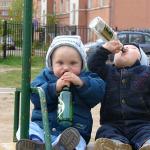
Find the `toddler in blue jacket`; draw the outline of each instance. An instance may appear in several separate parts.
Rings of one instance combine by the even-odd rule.
[[[99,103],[103,97],[105,89],[105,83],[97,74],[86,71],[86,55],[84,47],[81,41],[79,36],[74,36],[64,35],[62,36],[57,36],[52,42],[48,50],[46,57],[46,67],[32,82],[32,87],[41,87],[45,91],[48,110],[48,116],[50,125],[52,144],[54,150],[74,150],[72,149],[81,150],[85,150],[91,136],[92,124],[93,122],[91,112],[91,108]],[[38,148],[41,150],[44,150],[44,133],[43,129],[41,109],[40,102],[39,98],[37,94],[32,94],[31,99],[32,103],[34,104],[34,108],[32,114],[29,132],[29,136],[30,140],[20,140],[17,144],[17,150],[23,150],[24,146],[27,150],[32,144],[33,149]],[[72,127],[66,128],[58,123],[57,119],[58,99],[58,93],[60,93],[65,86],[70,87],[73,99],[73,118]]]

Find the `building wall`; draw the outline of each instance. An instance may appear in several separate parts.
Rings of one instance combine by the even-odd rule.
[[[90,21],[97,16],[99,16],[105,20],[108,24],[110,23],[109,16],[109,7],[107,7],[103,8],[93,9],[88,10],[87,15],[87,20],[88,20],[87,24],[89,24]]]
[[[70,9],[70,0],[53,0],[53,5],[54,3],[53,7],[53,11],[52,11],[53,13],[54,14],[55,14],[59,23],[60,24],[67,25],[71,24],[69,23],[70,21],[70,15],[69,17]],[[47,10],[50,12],[51,10]]]
[[[97,16],[101,16],[109,25],[116,29],[123,30],[123,29],[138,28],[150,28],[150,14],[149,12],[150,0],[101,0],[79,0],[75,2],[78,6],[78,9],[75,10],[77,15],[77,10],[78,12],[78,19],[75,24],[79,26],[88,26],[89,22],[95,17]],[[61,24],[63,24],[72,25],[70,17],[71,17],[71,11],[69,15],[68,14],[65,10],[66,9],[65,2],[66,0],[54,0],[57,2],[56,7],[56,13]],[[64,3],[63,10],[61,13],[60,9],[61,1]],[[107,5],[103,7],[100,3],[105,2]],[[69,0],[72,1],[73,3],[73,0]]]
[[[90,8],[88,5],[87,10],[87,23],[88,25],[90,21],[97,16],[99,16],[105,20],[109,25],[110,22],[109,12],[110,6],[109,8],[110,2],[110,0],[105,0],[105,4],[107,5],[102,5],[102,0],[92,0],[92,3]]]
[[[122,29],[139,28],[150,28],[150,9],[149,11],[150,5],[150,0],[111,0],[111,7],[110,11],[111,19],[111,25],[115,28]]]
[[[67,0],[54,0],[55,1],[56,9],[55,13],[58,19],[60,24],[69,25],[84,26],[88,26],[89,22],[95,17],[100,15],[103,18],[105,18],[106,22],[110,23],[109,22],[109,0],[104,0],[106,1],[108,5],[106,7],[102,7],[100,1],[101,0],[91,0],[91,6],[92,7],[88,8],[88,1],[90,0],[69,0],[69,11],[66,11],[67,1]],[[73,20],[75,16],[75,21],[73,21]],[[75,5],[74,7],[73,9],[73,5]],[[62,6],[63,4],[63,8]]]
[[[69,25],[69,12],[68,14],[58,15],[57,16],[58,23],[61,25]]]
[[[149,10],[150,4],[150,0],[33,0],[34,13],[33,17],[36,18],[42,22],[43,24],[46,23],[46,16],[44,19],[44,17],[47,13],[56,14],[60,24],[69,25],[83,26],[87,26],[88,28],[89,23],[93,18],[97,16],[101,16],[108,24],[114,28],[120,30],[134,28],[150,28],[150,15]],[[0,18],[4,19],[8,19],[7,11],[10,5],[13,0],[0,0]],[[72,20],[73,13],[72,6],[73,3],[75,3],[76,7],[74,11],[76,15],[75,16],[75,21]],[[104,1],[107,5],[103,7],[101,5]],[[54,11],[54,3],[55,5],[55,12]]]
[[[48,14],[52,14],[53,13],[54,3],[55,0],[47,0],[47,12]]]
[[[41,0],[33,0],[33,19],[35,19],[39,22],[40,22],[41,14]]]
[[[83,1],[79,0],[79,10],[78,8],[79,13],[78,22],[78,26],[85,26],[83,27],[87,26],[87,0],[81,0]]]

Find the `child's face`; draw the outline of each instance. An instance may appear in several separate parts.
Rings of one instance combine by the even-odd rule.
[[[77,75],[79,75],[81,71],[82,63],[82,61],[80,56],[78,52],[74,48],[67,46],[62,46],[58,48],[54,51],[54,52],[52,56],[52,68],[54,73],[57,77],[61,77],[65,72],[71,72]]]
[[[114,59],[115,66],[120,67],[129,67],[133,65],[137,60],[140,60],[140,54],[139,50],[136,46],[132,45],[126,45],[123,47],[127,50],[123,53],[121,50],[120,52],[115,54]]]

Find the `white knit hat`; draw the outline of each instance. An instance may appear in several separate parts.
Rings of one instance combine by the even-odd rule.
[[[141,57],[140,61],[141,65],[144,65],[149,66],[149,58],[148,57],[142,49],[143,48],[138,48],[140,49]]]
[[[140,56],[140,60],[139,60],[141,65],[144,65],[149,66],[149,58],[148,57],[143,50],[139,45],[140,44],[134,43],[127,43],[123,45],[133,45],[139,49],[141,57]]]
[[[60,35],[62,36],[58,36],[54,38],[48,50],[46,57],[46,68],[47,66],[50,70],[52,66],[51,61],[52,63],[51,58],[51,56],[55,49],[56,49],[61,46],[70,46],[76,49],[80,55],[83,62],[82,70],[83,69],[87,68],[86,67],[86,55],[87,57],[85,50],[85,48],[81,40],[80,36],[74,35],[76,36],[66,35]]]

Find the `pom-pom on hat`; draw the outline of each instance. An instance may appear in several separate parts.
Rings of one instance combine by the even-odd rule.
[[[74,48],[80,55],[83,63],[82,62],[83,66],[82,64],[82,69],[85,69],[86,67],[86,55],[87,57],[85,50],[85,48],[81,40],[80,36],[66,35],[60,35],[62,36],[58,36],[54,38],[48,50],[46,57],[46,68],[47,66],[50,70],[52,68],[51,59],[52,54],[56,48],[57,49],[58,47],[65,46],[69,46]]]

